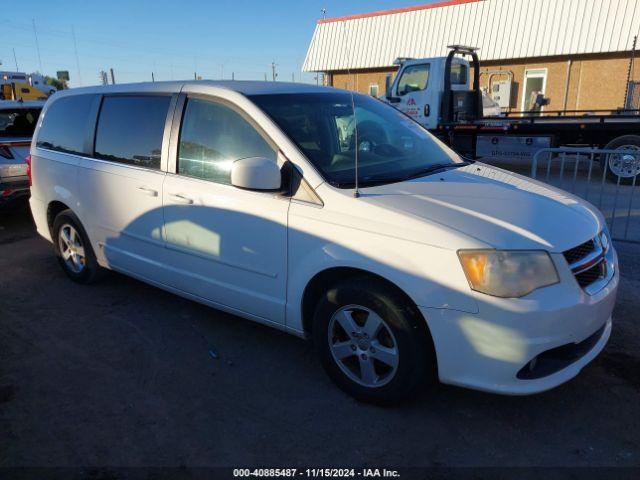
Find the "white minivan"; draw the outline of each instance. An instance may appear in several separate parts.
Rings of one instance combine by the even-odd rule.
[[[345,91],[302,84],[200,81],[136,84],[74,89],[57,93],[44,107],[31,149],[31,208],[39,234],[52,242],[62,268],[71,279],[87,284],[110,268],[204,304],[314,340],[322,364],[337,385],[360,400],[391,404],[408,395],[430,378],[451,384],[502,394],[529,394],[547,390],[572,378],[602,350],[609,338],[619,277],[617,259],[602,215],[587,202],[547,185],[479,163],[465,162],[410,118],[374,98]]]

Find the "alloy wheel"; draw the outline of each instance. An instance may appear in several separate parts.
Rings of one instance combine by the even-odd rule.
[[[82,240],[76,229],[71,225],[66,223],[59,228],[58,241],[59,250],[66,266],[71,272],[78,274],[82,272],[85,267],[86,261],[85,256],[85,252]]]
[[[341,308],[334,313],[329,322],[328,339],[331,353],[336,363],[345,375],[358,384],[371,388],[384,386],[393,379],[397,370],[399,361],[399,350],[397,341],[389,325],[377,314],[369,308],[358,305],[350,305]]]

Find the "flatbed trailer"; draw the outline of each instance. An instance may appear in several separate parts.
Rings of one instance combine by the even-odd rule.
[[[609,163],[607,171],[612,180],[630,181],[640,173],[640,158],[637,154],[625,155],[624,150],[640,151],[640,110],[580,110],[509,112],[502,116],[488,117],[483,116],[482,93],[479,85],[480,67],[475,48],[453,45],[447,57],[427,59],[402,60],[393,84],[388,80],[386,101],[413,118],[460,154],[471,159],[496,160],[531,160],[536,152],[543,148],[564,147],[598,148],[621,151],[621,155],[608,155],[599,159],[602,165],[604,159]],[[426,66],[427,80],[421,86],[420,69]],[[469,68],[473,68],[473,84],[469,80]],[[466,61],[466,57],[471,57],[471,62]]]

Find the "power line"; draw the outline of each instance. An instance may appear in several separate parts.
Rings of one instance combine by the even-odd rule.
[[[32,18],[32,22],[35,40],[38,59],[40,71],[40,73],[43,73],[42,62],[41,58],[39,45],[36,27],[35,21],[36,20]]]
[[[82,86],[81,73],[81,71],[77,46],[75,31],[74,27],[72,24],[71,29],[73,39],[74,49],[75,56],[78,76],[78,82],[80,86]]]

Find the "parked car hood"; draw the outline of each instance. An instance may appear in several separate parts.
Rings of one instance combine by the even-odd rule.
[[[518,249],[542,249],[552,252],[562,252],[592,238],[603,228],[604,222],[602,215],[589,203],[561,190],[517,174],[476,162],[469,165],[405,182],[372,187],[364,189],[362,198],[371,204],[395,211],[401,217],[407,215],[430,222],[434,222],[471,237],[493,248]]]

